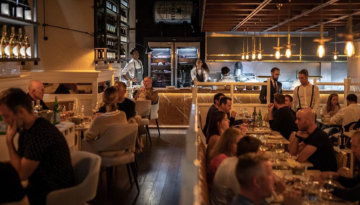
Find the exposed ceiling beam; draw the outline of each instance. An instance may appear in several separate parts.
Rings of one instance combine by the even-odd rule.
[[[231,31],[235,31],[241,26],[245,23],[255,15],[263,8],[269,3],[273,0],[265,0],[255,9],[243,20],[234,27]]]
[[[323,25],[337,21],[344,19],[350,16],[348,15],[344,15],[346,16],[343,16],[330,20],[326,22],[323,22]],[[296,31],[297,32],[298,32],[310,29],[321,25],[321,23],[318,23],[318,24],[307,27],[301,29]],[[360,10],[359,12],[352,13],[351,16],[358,15],[360,14]]]
[[[206,1],[208,0],[204,0],[203,3],[202,17],[201,22],[201,31],[203,31],[203,22],[205,21],[204,17],[205,17]]]
[[[321,9],[322,8],[332,4],[340,0],[329,0],[329,1],[305,12],[290,19],[288,19],[278,24],[263,31],[264,32],[266,32],[276,28],[279,26],[283,25],[297,19],[307,15],[313,12]]]

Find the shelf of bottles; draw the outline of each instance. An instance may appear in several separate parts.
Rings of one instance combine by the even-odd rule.
[[[95,46],[100,47],[104,45],[108,48],[106,58],[100,60],[95,57],[96,62],[100,61],[115,62],[125,61],[127,57],[128,45],[128,31],[129,19],[127,18],[129,11],[128,2],[124,0],[95,0],[96,7],[95,12],[96,17],[95,20],[95,31],[96,35],[95,40]]]
[[[36,13],[32,13],[33,8],[30,7],[28,0],[0,0],[0,25],[1,30],[0,51],[0,62],[13,61],[18,61],[22,62],[29,61],[34,61],[36,62],[40,60],[37,56],[37,46],[31,47],[28,35],[27,30],[24,26],[38,26],[38,23],[36,21]],[[37,29],[33,29],[34,31],[34,45],[37,45]],[[33,0],[33,5],[35,9],[36,6],[36,0]],[[34,49],[33,54],[32,49]]]

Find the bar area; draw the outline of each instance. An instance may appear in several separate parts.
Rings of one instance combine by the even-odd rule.
[[[350,205],[360,203],[360,14],[360,1],[355,0],[88,0],[0,0],[0,204],[42,205],[73,204],[103,205],[108,204],[238,205],[242,204],[327,205]]]

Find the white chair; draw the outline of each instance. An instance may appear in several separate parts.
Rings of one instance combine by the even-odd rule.
[[[46,201],[46,205],[65,205],[63,204],[72,205],[81,205],[93,199],[96,195],[98,183],[100,167],[101,162],[101,158],[98,156],[89,152],[77,151],[72,154],[71,157],[72,162],[74,171],[74,176],[76,185],[72,187],[58,190],[50,192],[47,196]]]
[[[107,128],[103,135],[102,135],[96,140],[91,141],[87,141],[83,140],[82,145],[82,150],[86,151],[100,155],[102,160],[100,165],[106,168],[107,182],[107,186],[108,194],[110,194],[111,183],[113,172],[113,167],[121,165],[126,165],[130,182],[132,183],[131,179],[131,175],[129,171],[129,166],[130,166],[138,192],[139,192],[139,187],[137,177],[137,172],[135,164],[135,146],[138,130],[138,124],[123,124],[121,125],[113,125]]]
[[[147,135],[149,139],[150,143],[150,146],[152,146],[152,143],[151,139],[148,125],[149,125],[150,114],[151,110],[151,101],[149,100],[138,100],[136,101],[135,102],[135,109],[138,115],[140,115],[142,119],[141,118],[142,125],[143,123],[146,127]]]
[[[160,102],[159,101],[155,104],[151,105],[150,120],[153,119],[155,119],[156,122],[159,135],[160,137],[160,133],[158,121],[158,114],[159,106]]]

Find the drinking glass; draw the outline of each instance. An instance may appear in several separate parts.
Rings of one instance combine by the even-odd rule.
[[[245,118],[250,119],[250,116],[248,111],[247,108],[243,108],[243,114]]]
[[[97,113],[95,112],[98,112],[99,108],[99,104],[100,103],[96,102],[95,106],[92,110],[93,115]]]

